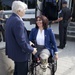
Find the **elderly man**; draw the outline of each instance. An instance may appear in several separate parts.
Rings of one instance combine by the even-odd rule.
[[[28,60],[30,56],[31,53],[35,54],[37,52],[36,48],[32,48],[30,45],[29,40],[27,34],[26,27],[25,29],[24,24],[22,18],[25,14],[27,7],[28,6],[24,3],[20,1],[14,1],[12,5],[12,12],[13,12],[11,16],[9,18],[6,23],[6,53],[10,59],[11,58],[14,62],[15,64],[15,68],[14,75],[27,75],[28,69]]]

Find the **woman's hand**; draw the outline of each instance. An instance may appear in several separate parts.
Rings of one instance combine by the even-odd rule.
[[[55,59],[58,60],[58,54],[59,53],[55,54]]]

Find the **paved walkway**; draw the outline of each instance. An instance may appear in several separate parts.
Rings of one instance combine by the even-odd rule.
[[[57,63],[58,67],[57,70],[56,75],[74,75],[75,73],[75,41],[69,41],[68,40],[67,45],[64,49],[58,49],[59,51],[58,55],[59,53],[58,65]],[[58,41],[57,40],[57,42],[58,42]]]
[[[4,42],[0,42],[0,75],[13,75],[14,67],[14,63],[11,59],[10,60],[6,54],[5,56],[5,49],[2,48],[5,48],[5,43]]]
[[[75,73],[75,41],[69,41],[68,40],[67,45],[64,49],[58,49],[59,58],[58,61],[58,65],[57,63],[58,66],[57,71],[55,75],[74,75]],[[11,71],[13,70],[14,66],[14,65],[13,61],[8,58],[5,54],[5,50],[0,50],[0,75],[12,75]],[[0,48],[5,46],[5,43],[4,42],[0,42]],[[59,42],[57,39],[56,42],[57,40],[57,46]]]
[[[58,67],[57,70],[56,75],[74,75],[75,73],[75,38],[69,38],[71,39],[67,38],[67,39],[71,41],[67,41],[67,46],[63,49],[58,49],[59,53],[57,54],[59,54],[58,65],[57,63]],[[51,26],[52,30],[53,28],[54,34],[59,35],[58,26],[59,26],[58,23],[56,24],[52,24]],[[57,46],[59,42],[57,39]],[[75,22],[72,23],[75,24]],[[73,41],[72,42],[72,40],[73,40]]]

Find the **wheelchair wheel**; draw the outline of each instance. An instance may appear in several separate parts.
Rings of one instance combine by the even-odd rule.
[[[53,60],[55,61],[52,63],[52,75],[55,75],[56,69],[57,71],[57,60]]]
[[[57,60],[54,60],[54,72],[56,72],[57,68]]]
[[[30,70],[28,74],[29,75],[36,75],[36,68],[37,64],[36,63],[32,63],[30,66]]]
[[[55,73],[57,69],[57,60],[52,57],[50,57],[48,62],[52,64],[52,67],[54,70]]]

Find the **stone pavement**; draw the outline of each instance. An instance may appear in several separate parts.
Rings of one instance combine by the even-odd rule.
[[[67,41],[67,44],[65,48],[63,49],[58,49],[58,53],[59,57],[57,65],[57,70],[55,75],[75,75],[75,41]],[[5,51],[4,50],[0,50],[0,75],[12,75],[11,72],[11,70],[12,72],[14,68],[14,64],[13,61],[8,58],[5,54]],[[5,43],[4,42],[0,42],[0,48],[5,46]],[[56,41],[58,46],[59,41],[57,40]]]
[[[75,75],[75,38],[71,38],[69,39],[69,37],[67,38],[68,41],[67,41],[67,44],[66,47],[64,49],[58,49],[58,55],[59,55],[58,63],[57,64],[58,66],[57,67],[58,67],[55,75]],[[56,34],[58,36],[59,35],[59,31],[58,30],[60,30],[58,29],[59,27],[58,27],[59,26],[57,22],[56,24],[53,24],[51,26],[52,29],[53,29],[54,34]],[[58,45],[59,41],[57,40],[57,45]],[[70,41],[69,41],[70,40]]]
[[[5,56],[5,48],[4,50],[5,46],[5,43],[4,42],[0,42],[0,75],[13,75],[14,67],[14,63],[11,59],[10,60],[6,54]]]
[[[63,49],[58,49],[58,53],[59,57],[57,65],[58,65],[57,68],[56,74],[54,75],[75,75],[75,41],[67,41],[67,44],[65,48]],[[59,42],[58,39],[57,42]]]

